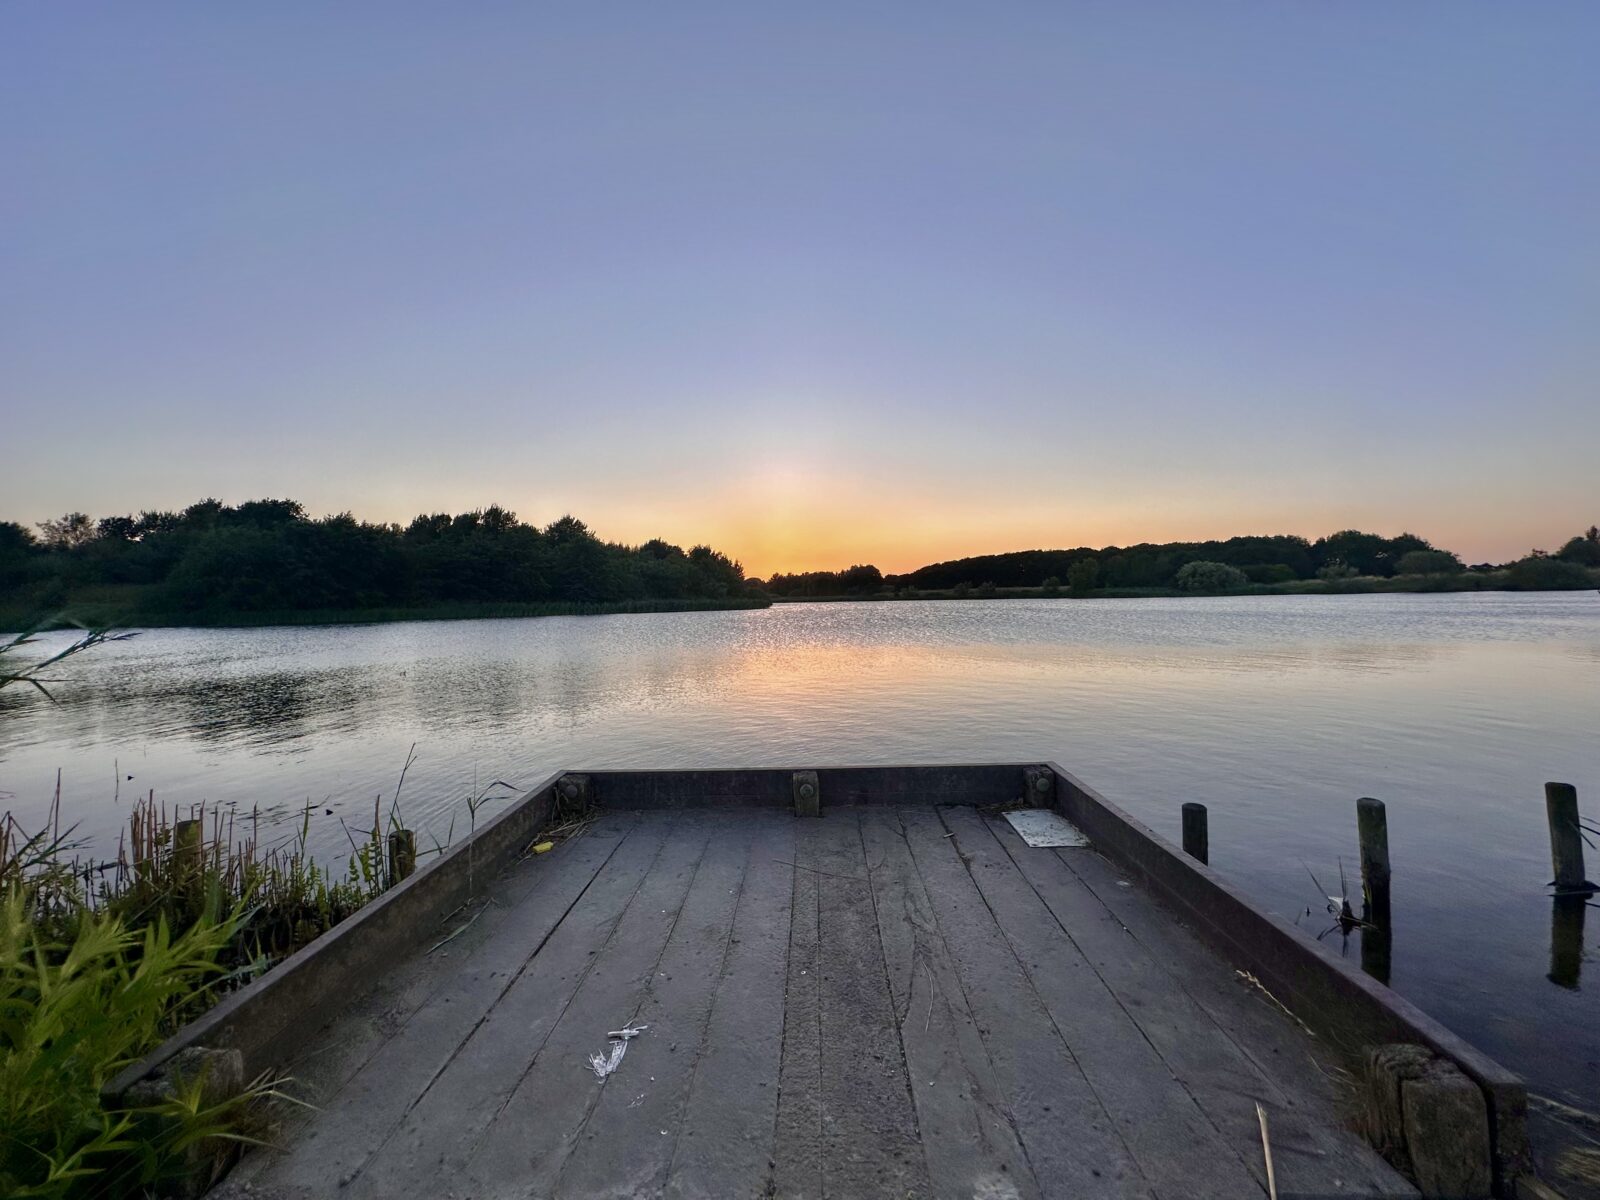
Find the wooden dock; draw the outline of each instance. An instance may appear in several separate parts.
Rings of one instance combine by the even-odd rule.
[[[1419,1192],[1355,1130],[1360,1052],[1375,1042],[1408,1041],[1473,1076],[1488,1115],[1498,1194],[1511,1195],[1521,1122],[1516,1080],[1282,923],[1256,912],[1257,927],[1228,913],[1233,894],[1209,900],[1227,941],[1161,872],[1184,871],[1188,888],[1224,885],[1057,768],[990,767],[819,771],[820,816],[807,818],[794,772],[597,773],[556,777],[477,835],[464,909],[458,849],[187,1030],[121,1083],[154,1072],[187,1044],[238,1048],[249,1069],[286,1068],[316,1109],[285,1127],[277,1148],[251,1153],[219,1189],[230,1197],[474,1197],[1266,1197],[1265,1115],[1278,1197],[1415,1197]],[[1094,842],[1089,848],[1030,848],[993,807],[1026,799],[1074,818]],[[585,830],[542,855],[523,854],[562,802],[561,785],[595,813]],[[601,1079],[589,1065],[620,1028],[640,1028],[613,1073]],[[1289,936],[1299,957],[1266,972],[1259,955],[1284,956],[1278,937]]]

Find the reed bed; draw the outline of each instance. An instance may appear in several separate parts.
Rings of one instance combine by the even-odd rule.
[[[137,801],[113,859],[86,860],[71,828],[62,829],[59,785],[47,821],[29,832],[8,813],[0,817],[0,1197],[152,1197],[183,1192],[213,1174],[235,1148],[270,1126],[270,1108],[286,1098],[278,1080],[258,1079],[236,1096],[211,1097],[200,1080],[135,1104],[106,1106],[99,1091],[122,1067],[135,1062],[178,1027],[379,895],[385,886],[383,806],[376,802],[371,830],[350,831],[352,852],[338,870],[315,862],[307,851],[312,806],[308,804],[294,830],[276,838],[253,811],[245,821],[232,811],[198,806],[184,815],[148,794]]]

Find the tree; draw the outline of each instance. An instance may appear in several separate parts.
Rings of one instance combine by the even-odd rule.
[[[1073,563],[1069,569],[1067,575],[1070,593],[1075,598],[1085,598],[1096,588],[1099,574],[1099,563],[1094,557],[1084,557]]]
[[[1570,590],[1591,588],[1597,584],[1589,570],[1577,563],[1540,554],[1532,554],[1510,566],[1507,585],[1516,590]]]
[[[482,511],[480,524],[483,529],[492,534],[506,533],[518,526],[516,513],[505,509],[495,503]]]
[[[1560,559],[1588,567],[1600,567],[1600,527],[1591,526],[1584,534],[1573,538],[1563,545],[1557,556]]]
[[[14,522],[0,521],[0,556],[20,556],[35,550],[38,541],[32,532],[24,526]]]
[[[1250,564],[1241,568],[1249,581],[1253,583],[1273,584],[1294,581],[1299,577],[1292,566],[1282,563],[1271,563],[1267,564]]]
[[[884,580],[881,571],[874,565],[867,564],[863,565],[857,564],[840,573],[840,584],[846,592],[855,594],[876,593],[883,587]]]
[[[1404,533],[1391,539],[1357,530],[1344,530],[1320,540],[1312,546],[1312,553],[1319,566],[1342,564],[1352,568],[1356,575],[1392,576],[1400,558],[1412,551],[1433,549],[1432,544],[1414,534]]]
[[[1226,564],[1199,560],[1187,564],[1177,572],[1176,585],[1184,591],[1216,593],[1245,586],[1248,580],[1242,571]]]
[[[1450,574],[1458,573],[1464,569],[1461,560],[1452,552],[1437,550],[1412,550],[1403,555],[1397,562],[1396,573],[1403,575],[1417,575]]]
[[[96,537],[103,541],[136,541],[140,533],[138,520],[130,515],[101,518],[96,524]]]
[[[1041,586],[1042,595],[1049,598],[1053,598],[1059,596],[1061,589],[1061,580],[1056,576],[1053,575],[1046,578]]]
[[[87,514],[80,512],[70,512],[59,518],[38,523],[45,546],[53,550],[62,551],[76,549],[94,540],[96,536],[96,524]]]
[[[264,528],[280,526],[306,520],[308,516],[300,502],[286,499],[262,499],[248,501],[231,510],[223,509],[222,516],[230,522],[246,524]]]

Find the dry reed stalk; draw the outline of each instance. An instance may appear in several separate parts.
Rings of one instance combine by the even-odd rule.
[[[1260,1102],[1256,1102],[1255,1107],[1257,1112],[1267,1177],[1269,1200],[1278,1200],[1278,1194],[1276,1189],[1274,1164],[1270,1142],[1267,1114]]]

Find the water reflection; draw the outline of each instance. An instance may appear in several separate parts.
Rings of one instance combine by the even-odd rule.
[[[1361,967],[1365,972],[1384,984],[1390,983],[1392,964],[1392,925],[1386,913],[1381,922],[1374,916],[1364,918],[1367,922],[1361,930]]]
[[[1550,943],[1550,968],[1546,978],[1558,986],[1575,991],[1580,987],[1584,950],[1585,914],[1591,903],[1586,895],[1557,895],[1552,900]]]

